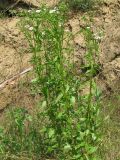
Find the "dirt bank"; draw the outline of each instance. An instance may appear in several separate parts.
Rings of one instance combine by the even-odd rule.
[[[0,19],[0,85],[6,80],[18,75],[18,77],[15,81],[8,83],[5,87],[0,90],[0,110],[2,110],[8,106],[12,105],[32,106],[34,97],[31,94],[30,90],[30,86],[27,81],[30,80],[28,76],[29,72],[25,74],[24,78],[19,77],[19,74],[31,66],[30,61],[31,55],[26,41],[17,24],[21,18],[17,17],[12,17],[10,18],[6,17]],[[120,0],[112,1],[104,3],[104,5],[95,12],[93,18],[94,20],[93,27],[95,31],[95,35],[102,31],[103,34],[100,41],[100,46],[99,63],[101,67],[98,75],[96,76],[98,84],[103,91],[109,90],[111,92],[119,91],[120,89],[120,31]],[[76,49],[76,55],[77,59],[76,63],[84,62],[83,57],[84,49],[84,45],[81,37],[75,37]],[[68,23],[72,28],[72,32],[76,32],[79,27],[83,13],[78,13],[71,18]],[[56,1],[51,1],[48,5],[52,5],[56,3]],[[33,4],[37,6],[37,5],[34,0]]]

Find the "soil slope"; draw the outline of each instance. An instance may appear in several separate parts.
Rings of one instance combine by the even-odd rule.
[[[120,1],[116,0],[114,1],[109,1],[105,3],[97,11],[94,15],[94,23],[93,27],[95,30],[95,35],[102,31],[103,35],[100,42],[100,47],[99,62],[101,67],[101,71],[99,73],[96,77],[97,78],[98,84],[103,91],[109,90],[114,92],[120,90]],[[9,18],[0,18],[0,86],[7,80],[17,75],[19,76],[20,73],[30,67],[30,62],[31,54],[29,53],[29,49],[26,41],[17,24],[21,20],[17,17],[13,17]],[[6,83],[5,86],[0,88],[0,111],[10,105],[15,105],[32,106],[31,102],[33,98],[29,92],[29,88],[23,87],[26,81],[21,82],[20,78],[17,78],[17,81],[10,81],[10,83]],[[80,64],[80,61],[83,61],[84,46],[83,42],[82,37],[75,37],[76,56],[77,58],[76,63]],[[83,13],[76,14],[69,20],[68,25],[71,26],[73,34],[79,29],[79,25],[81,21],[81,17]],[[51,1],[50,3],[46,0],[45,3],[51,5],[56,4],[56,1]],[[32,0],[31,3],[37,6],[37,1]],[[27,77],[28,72],[24,75]],[[20,88],[22,82],[22,89]]]

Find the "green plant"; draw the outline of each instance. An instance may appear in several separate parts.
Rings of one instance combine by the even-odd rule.
[[[94,39],[92,31],[88,27],[80,31],[84,34],[86,41],[86,46],[88,50],[86,54],[87,65],[89,69],[86,74],[89,78],[89,94],[85,96],[80,96],[80,86],[82,86],[82,83],[78,77],[74,74],[74,70],[75,64],[67,57],[70,57],[70,49],[64,45],[64,41],[69,44],[70,39],[65,39],[66,35],[64,28],[65,16],[63,8],[62,7],[57,9],[51,10],[44,8],[35,12],[39,13],[37,14],[33,12],[27,15],[28,21],[25,21],[25,26],[30,27],[26,29],[24,27],[24,32],[28,40],[33,53],[32,62],[36,73],[36,77],[34,82],[39,93],[40,90],[42,100],[42,105],[44,108],[44,116],[48,118],[48,123],[44,130],[44,135],[47,137],[45,142],[47,147],[46,150],[46,154],[51,155],[57,155],[61,159],[92,159],[94,153],[97,149],[96,145],[97,143],[98,137],[97,131],[98,125],[97,118],[99,109],[98,102],[94,101],[93,99],[97,93],[95,82],[93,80],[93,76],[95,69],[96,64],[94,59],[96,54],[98,51],[98,46],[96,40]],[[69,51],[69,55],[65,56],[65,51]]]
[[[87,77],[87,82],[82,81],[79,74],[79,76],[75,74],[75,70],[76,70],[73,58],[74,54],[73,49],[70,47],[73,35],[65,30],[66,14],[67,8],[62,4],[59,8],[49,9],[44,7],[39,10],[33,11],[30,10],[28,13],[25,13],[25,19],[21,22],[22,26],[22,30],[28,40],[33,56],[31,61],[35,74],[35,78],[32,82],[34,85],[34,90],[36,93],[41,95],[41,97],[37,112],[36,111],[32,117],[22,109],[15,110],[11,115],[12,119],[12,123],[5,133],[5,137],[1,141],[1,145],[4,149],[4,153],[18,154],[19,153],[26,153],[30,155],[35,155],[36,159],[40,159],[41,157],[58,159],[63,160],[95,160],[99,139],[99,134],[98,130],[99,126],[99,97],[96,85],[93,79],[96,69],[95,57],[98,50],[98,45],[94,37],[90,27],[86,27],[78,32],[84,35],[86,42],[86,68],[88,68],[84,76]],[[82,95],[80,90],[84,88],[86,83],[89,88],[89,93]],[[4,148],[5,145],[9,146],[10,148]],[[25,125],[29,122],[28,126]]]
[[[97,1],[95,0],[65,0],[65,1],[71,9],[78,10],[86,11],[94,8],[94,4],[95,5]]]
[[[8,121],[5,126],[0,128],[0,158],[3,159],[17,159],[20,157],[24,157],[31,158],[38,154],[39,154],[40,157],[41,155],[42,150],[41,152],[43,145],[41,148],[42,142],[41,135],[40,135],[38,126],[36,122],[36,118],[37,120],[37,121],[41,119],[39,118],[38,120],[37,114],[36,114],[33,116],[29,114],[25,108],[15,108],[11,110],[7,112],[7,116],[6,118]]]

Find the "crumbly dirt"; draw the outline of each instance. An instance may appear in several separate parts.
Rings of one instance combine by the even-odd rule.
[[[0,0],[0,9],[3,10],[1,9],[6,10],[15,8],[23,6],[22,7],[22,8],[26,7],[26,6],[30,8],[31,7],[40,7],[42,5],[52,6],[58,3],[59,0],[49,0],[51,1],[47,0]]]
[[[31,55],[29,51],[29,48],[26,41],[17,24],[21,18],[15,17],[10,18],[6,17],[0,19],[0,85],[5,81],[17,75],[19,76],[15,80],[11,82],[6,84],[3,88],[0,88],[0,110],[1,112],[7,107],[12,105],[25,106],[29,108],[33,106],[33,98],[35,101],[35,97],[31,94],[30,90],[31,86],[27,84],[28,79],[30,82],[29,74],[32,73],[27,73],[21,77],[18,75],[23,71],[30,67],[31,65],[30,63]],[[109,1],[105,3],[94,13],[93,20],[94,18],[93,29],[95,34],[99,34],[102,30],[103,34],[100,42],[100,49],[99,60],[98,62],[101,66],[99,74],[96,77],[98,84],[102,91],[112,91],[114,92],[120,90],[120,32],[120,0],[112,0],[114,1]],[[81,65],[79,64],[84,63],[84,59],[85,47],[84,40],[82,36],[76,36],[74,40],[75,44],[76,60],[76,64]],[[82,23],[81,17],[85,14],[78,12],[80,13],[74,14],[74,12],[68,23],[69,29],[74,33],[79,30]],[[50,2],[46,0],[45,3],[50,5],[50,6],[54,5],[58,2],[54,0]],[[38,1],[31,1],[31,3],[36,6],[39,6]],[[79,66],[78,69],[79,71]]]
[[[98,62],[101,67],[99,72],[97,76],[96,75],[98,85],[101,89],[103,91],[110,91],[114,92],[120,90],[120,11],[120,1],[115,1],[109,1],[105,3],[100,8],[100,9],[96,11],[93,16],[93,20],[92,27],[93,30],[95,35],[97,35],[101,34],[101,40],[99,40],[100,49],[99,54],[99,58]],[[81,62],[83,64],[85,64],[84,60],[85,46],[84,39],[81,35],[77,35],[74,40],[76,45],[76,55],[77,59],[76,64],[77,62],[79,66]],[[80,17],[85,15],[81,13],[79,13],[69,20],[69,26],[71,26],[71,29],[73,33],[74,33],[79,30],[80,26],[84,25]]]

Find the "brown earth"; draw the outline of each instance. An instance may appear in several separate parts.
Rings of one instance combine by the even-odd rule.
[[[35,7],[33,8],[39,7],[43,4],[44,5],[50,6],[54,6],[59,0],[49,0],[51,1],[47,0],[1,0],[0,3],[0,8],[2,11],[6,11],[10,9],[18,8],[22,7],[23,8],[29,7],[27,8]]]
[[[11,105],[16,105],[21,106],[32,107],[33,105],[33,100],[35,97],[31,94],[30,90],[30,86],[26,83],[29,78],[30,82],[30,79],[28,75],[32,73],[31,72],[24,74],[21,79],[19,76],[19,74],[31,66],[30,62],[31,54],[29,53],[29,49],[26,41],[17,24],[21,18],[15,17],[10,18],[6,17],[0,19],[0,111],[3,111],[3,109]],[[120,90],[120,0],[115,0],[113,1],[109,1],[105,3],[101,6],[97,12],[94,12],[94,23],[92,24],[95,34],[98,35],[101,30],[103,34],[100,41],[100,48],[99,61],[101,68],[101,70],[97,76],[96,76],[98,84],[102,91],[111,91],[115,92]],[[76,50],[76,63],[80,64],[84,57],[85,47],[83,42],[84,40],[80,35],[74,38]],[[80,29],[80,25],[82,24],[81,16],[85,14],[81,13],[73,14],[73,15],[68,22],[68,26],[71,28],[73,33]],[[2,87],[3,82],[13,77],[15,76],[15,80],[9,81]],[[51,5],[56,4],[56,1],[51,1],[50,3],[46,0],[45,3]],[[37,1],[33,1],[33,5],[38,6]]]

